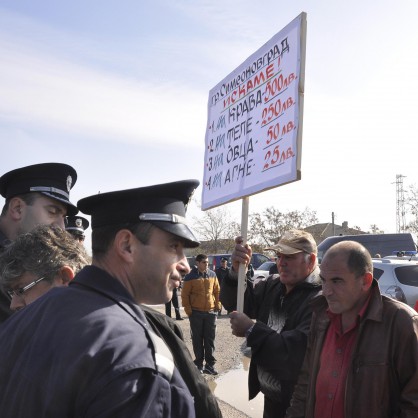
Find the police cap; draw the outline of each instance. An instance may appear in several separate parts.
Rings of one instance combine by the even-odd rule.
[[[78,208],[84,213],[91,215],[91,221],[92,229],[107,226],[129,223],[148,222],[163,230],[185,239],[187,247],[193,248],[199,246],[199,242],[187,225],[185,217],[187,206],[194,191],[199,185],[199,180],[185,180],[175,182],[144,187],[99,194],[81,199],[78,203]]]
[[[66,217],[66,230],[76,235],[84,235],[84,231],[89,228],[89,221],[85,218],[77,215],[75,216],[70,216]]]
[[[0,194],[6,199],[32,192],[37,192],[55,200],[62,202],[67,206],[67,211],[68,215],[74,215],[78,213],[78,208],[69,201],[69,192],[74,185],[77,179],[77,173],[71,166],[59,163],[44,163],[24,167],[13,170],[0,177]]]

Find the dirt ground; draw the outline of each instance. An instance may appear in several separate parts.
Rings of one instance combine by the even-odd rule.
[[[223,314],[218,317],[217,321],[217,325],[215,345],[216,349],[215,356],[217,361],[215,366],[220,376],[228,371],[237,367],[242,356],[240,352],[241,346],[243,342],[243,338],[238,338],[232,335],[230,325],[229,318],[224,310]],[[218,399],[219,405],[224,418],[248,418],[249,416],[238,410],[226,403]],[[185,341],[193,358],[194,359],[190,332],[189,320],[181,307],[181,314],[184,319],[183,321],[176,321],[183,331]],[[210,381],[220,377],[203,374],[210,385]],[[165,306],[153,306],[153,308],[165,313]],[[172,317],[175,317],[173,307],[172,309]],[[179,301],[181,306],[181,299],[179,294]]]

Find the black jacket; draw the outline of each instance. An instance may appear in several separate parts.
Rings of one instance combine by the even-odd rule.
[[[267,280],[259,282],[254,289],[248,285],[245,295],[244,306],[244,312],[249,316],[257,321],[247,340],[247,344],[251,349],[252,355],[249,374],[249,398],[253,399],[261,389],[257,371],[259,366],[268,371],[280,381],[281,387],[281,393],[276,395],[284,405],[289,404],[292,394],[305,354],[312,313],[309,301],[317,295],[321,289],[319,278],[319,271],[317,268],[306,280],[295,287],[289,294],[285,294],[285,287],[280,281],[278,275],[269,276]],[[277,332],[267,325],[273,305],[276,309],[277,315],[284,324],[281,331]]]
[[[180,327],[170,318],[166,315],[146,306],[141,306],[147,319],[155,333],[163,339],[169,348],[173,356],[174,361],[181,375],[188,387],[194,399],[195,409],[197,418],[221,418],[222,415],[215,397],[210,390],[204,377],[199,371],[193,361],[189,351],[183,339],[183,334]]]
[[[0,409],[2,418],[51,417],[69,418],[158,417],[195,417],[192,397],[177,369],[173,369],[171,377],[163,373],[173,364],[165,344],[150,329],[143,312],[122,284],[103,270],[89,265],[79,272],[69,287],[54,288],[7,320],[0,328]]]
[[[237,308],[237,294],[238,280],[237,273],[229,269],[223,280],[221,287],[220,294],[220,300],[224,308],[229,312],[235,311]],[[248,285],[252,286],[252,278],[254,275],[254,271],[252,265],[250,264],[247,271],[245,279],[246,283],[246,287]]]

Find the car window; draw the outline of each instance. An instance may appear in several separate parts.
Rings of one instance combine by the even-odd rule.
[[[187,256],[187,260],[188,262],[190,267],[192,268],[195,264],[195,257],[193,256],[189,256],[188,258]]]
[[[263,263],[271,260],[266,256],[262,254],[253,254],[251,261],[252,264],[254,269],[259,269],[259,266]]]
[[[274,262],[268,261],[269,262],[265,262],[258,267],[257,270],[264,270],[268,271],[269,270],[271,266],[275,264]]]
[[[377,280],[379,280],[382,275],[383,275],[384,271],[384,270],[379,269],[375,267],[374,266],[373,273],[373,277]]]
[[[396,276],[400,283],[405,285],[418,287],[418,265],[409,265],[407,266],[403,266],[395,268],[395,272]]]

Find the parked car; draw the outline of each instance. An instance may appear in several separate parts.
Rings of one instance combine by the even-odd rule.
[[[374,273],[373,271],[374,276],[378,281],[381,293],[392,298],[408,304],[409,306],[414,307],[418,299],[418,262],[412,260],[392,259],[388,259],[373,259]]]
[[[262,264],[266,262],[271,261],[271,259],[265,255],[260,253],[253,253],[252,257],[251,262],[252,265],[254,270],[259,269]]]
[[[409,261],[414,260],[418,260],[418,255],[416,251],[394,251],[391,255],[383,257],[385,259],[403,260],[407,260]]]
[[[195,264],[195,256],[188,256],[187,259],[188,262],[191,269]]]
[[[260,265],[258,269],[254,270],[253,283],[254,287],[260,280],[264,280],[269,276],[269,272],[270,268],[276,264],[276,262],[271,261],[267,261]]]
[[[231,254],[210,254],[212,255],[208,255],[209,267],[213,272],[216,268],[220,266],[221,259],[224,257],[227,258],[229,268],[231,265]],[[253,253],[251,261],[254,270],[258,268],[259,266],[265,262],[270,260],[268,257],[263,254],[259,253]]]

